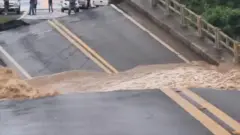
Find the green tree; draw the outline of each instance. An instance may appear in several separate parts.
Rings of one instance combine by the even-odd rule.
[[[210,23],[217,27],[221,28],[224,32],[232,37],[236,38],[239,37],[240,33],[240,0],[179,0],[184,4],[190,9],[198,14],[203,15],[206,20]]]
[[[238,0],[216,0],[216,5],[225,6],[233,8],[240,8],[240,1]]]
[[[184,4],[190,9],[196,13],[198,14],[202,14],[204,11],[212,6],[215,6],[218,2],[218,0],[180,0],[180,2]]]
[[[239,36],[240,34],[240,9],[233,9],[228,7],[220,6],[215,6],[217,7],[207,9],[203,14],[203,15],[207,21],[215,26],[220,28],[226,33],[231,36],[236,38],[238,34]]]

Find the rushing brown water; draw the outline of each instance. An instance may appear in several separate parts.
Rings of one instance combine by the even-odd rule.
[[[26,81],[22,80],[18,77],[16,73],[9,69],[5,68],[0,68],[0,99],[27,99],[43,97],[48,96],[52,96],[58,94],[56,91],[50,90],[43,92],[40,90],[29,85]]]
[[[47,89],[57,89],[64,93],[80,91],[84,92],[89,91],[102,91],[125,90],[150,89],[163,88],[161,87],[178,88],[182,87],[189,88],[212,88],[222,90],[231,90],[240,89],[240,70],[236,67],[232,65],[227,64],[223,64],[219,67],[212,66],[205,63],[195,63],[188,64],[175,64],[143,66],[135,68],[131,70],[124,72],[118,74],[110,75],[103,73],[86,72],[80,71],[75,71],[67,72],[56,75],[49,76],[37,78],[29,81],[29,83],[37,87]]]

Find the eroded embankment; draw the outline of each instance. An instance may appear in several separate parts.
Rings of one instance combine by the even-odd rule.
[[[28,81],[32,85],[39,88],[44,89],[55,89],[59,90],[64,93],[80,91],[84,92],[89,91],[111,91],[115,90],[128,89],[153,89],[165,87],[176,88],[182,87],[191,88],[210,88],[226,90],[231,90],[240,89],[240,71],[238,67],[226,64],[219,67],[217,67],[200,62],[195,62],[190,64],[173,64],[161,65],[141,66],[128,71],[124,72],[118,74],[110,75],[103,73],[98,73],[79,71],[74,71],[62,73],[55,75],[36,78]]]
[[[42,97],[49,96],[53,96],[59,93],[50,89],[43,91],[37,88],[35,88],[31,86],[25,81],[20,79],[16,73],[10,69],[6,68],[0,67],[0,99],[29,99]]]

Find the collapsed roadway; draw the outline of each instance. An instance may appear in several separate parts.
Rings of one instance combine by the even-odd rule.
[[[158,89],[142,89],[138,90],[118,89],[117,91],[84,93],[73,93],[50,97],[20,101],[5,100],[0,102],[0,134],[33,135],[72,134],[107,135],[118,134],[143,135],[147,134],[188,135],[209,135],[213,134],[218,135],[228,135],[240,132],[240,126],[238,122],[240,118],[238,100],[239,91],[219,91],[211,89],[189,89],[181,88],[175,89],[162,88]],[[1,47],[11,56],[15,63],[7,65],[20,73],[30,84],[39,83],[46,81],[53,76],[57,76],[63,72],[75,70],[82,70],[90,72],[97,72],[101,74],[105,71],[109,75],[116,74],[133,68],[140,65],[167,64],[172,63],[189,63],[192,61],[202,61],[203,59],[194,53],[175,39],[165,33],[148,20],[143,20],[140,24],[132,18],[142,19],[141,15],[133,14],[131,17],[116,6],[112,5],[83,11],[76,15],[58,18],[4,32],[0,34]],[[59,83],[59,89],[63,88],[65,84],[61,83],[65,78],[54,78],[54,81]],[[6,63],[11,63],[11,60],[5,58]],[[167,37],[162,39],[162,34]],[[91,78],[91,76],[86,76],[86,78]],[[66,81],[75,81],[70,79]]]

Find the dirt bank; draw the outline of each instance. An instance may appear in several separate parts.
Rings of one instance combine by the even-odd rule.
[[[124,72],[118,74],[110,75],[103,73],[98,73],[79,71],[74,71],[62,73],[55,75],[36,78],[32,80],[29,80],[29,83],[37,87],[47,89],[57,89],[64,93],[72,92],[77,91],[109,91],[125,89],[153,89],[165,87],[176,88],[182,87],[191,88],[210,88],[226,90],[231,90],[240,89],[240,72],[239,68],[233,66],[228,64],[224,64],[219,67],[212,66],[202,62],[195,62],[188,64],[174,64],[160,65],[144,66],[138,67],[128,71]]]
[[[58,94],[58,92],[49,89],[44,91],[39,90],[41,89],[34,88],[28,84],[27,83],[26,81],[20,79],[17,74],[10,69],[0,67],[0,99],[29,99],[43,97],[48,96],[52,96]]]

